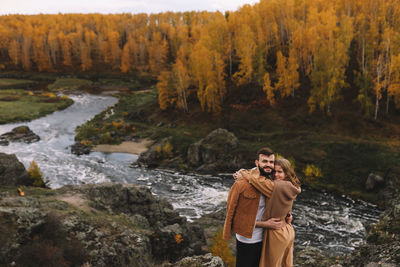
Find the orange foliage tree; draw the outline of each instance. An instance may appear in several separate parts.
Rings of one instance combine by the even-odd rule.
[[[16,15],[0,16],[0,70],[44,71],[60,72],[71,71],[119,71],[123,73],[147,72],[158,78],[160,108],[177,108],[189,113],[190,105],[199,103],[205,112],[217,113],[221,111],[227,91],[226,84],[234,84],[244,89],[253,86],[263,89],[269,102],[284,101],[286,97],[295,95],[296,90],[305,90],[310,111],[320,108],[328,114],[332,113],[333,104],[343,98],[342,90],[349,84],[355,87],[346,89],[354,91],[361,110],[377,119],[385,104],[387,115],[393,102],[393,108],[399,108],[399,77],[398,56],[400,52],[400,0],[334,0],[330,1],[314,0],[263,0],[253,5],[245,5],[233,12],[168,12],[156,14],[112,14],[108,15],[94,14]],[[347,73],[356,73],[347,77]]]

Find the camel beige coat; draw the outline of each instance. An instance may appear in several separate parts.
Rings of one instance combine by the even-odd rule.
[[[284,221],[286,216],[292,209],[293,201],[301,191],[301,189],[294,186],[291,182],[278,180],[274,182],[259,175],[258,169],[252,169],[254,170],[242,172],[242,174],[256,189],[262,193],[265,191],[270,193],[271,183],[275,184],[271,197],[267,202],[266,209],[262,220],[267,220],[271,218],[279,218]],[[291,224],[287,224],[279,230],[266,229],[264,232],[264,236],[262,253],[260,261],[260,267],[289,267],[293,266],[293,256],[294,230]]]

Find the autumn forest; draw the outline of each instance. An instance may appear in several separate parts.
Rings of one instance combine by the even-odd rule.
[[[310,113],[318,109],[329,115],[335,102],[343,98],[345,90],[352,90],[361,113],[376,120],[380,114],[390,114],[390,110],[400,109],[400,0],[262,0],[258,4],[244,6],[233,12],[198,12],[146,14],[126,14],[108,15],[94,14],[16,15],[0,16],[0,71],[78,72],[109,71],[125,73],[149,73],[158,78],[158,96],[160,108],[164,110],[174,108],[189,113],[192,103],[199,103],[203,111],[216,114],[220,112],[230,86],[242,88],[244,95],[249,85],[262,88],[267,102],[271,105],[297,95],[299,90],[307,90],[307,103]]]

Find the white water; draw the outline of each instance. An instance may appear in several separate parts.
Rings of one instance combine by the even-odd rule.
[[[75,128],[118,101],[116,98],[90,95],[69,96],[74,100],[74,104],[66,109],[28,123],[0,125],[0,135],[20,125],[27,125],[42,139],[34,144],[12,143],[8,146],[0,146],[0,152],[11,154],[16,154],[19,159],[28,168],[31,161],[35,160],[52,188],[58,188],[64,185],[76,185],[88,183],[99,183],[108,181],[124,183],[133,183],[145,185],[151,188],[153,193],[169,200],[178,211],[189,219],[197,218],[206,213],[224,209],[227,195],[233,179],[224,177],[199,175],[189,175],[157,170],[149,170],[131,167],[132,163],[138,159],[136,155],[117,153],[106,154],[96,152],[89,155],[78,156],[71,154],[70,147],[74,142]],[[365,225],[376,221],[379,214],[373,207],[364,203],[355,202],[349,199],[304,189],[302,193],[297,199],[293,209],[296,234],[296,244],[306,245],[310,244],[333,254],[339,254],[349,252],[363,241],[365,233]]]

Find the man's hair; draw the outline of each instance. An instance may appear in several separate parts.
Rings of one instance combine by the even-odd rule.
[[[259,160],[259,155],[264,155],[269,156],[274,154],[274,152],[269,148],[265,147],[260,149],[259,149],[256,156],[256,160]]]

